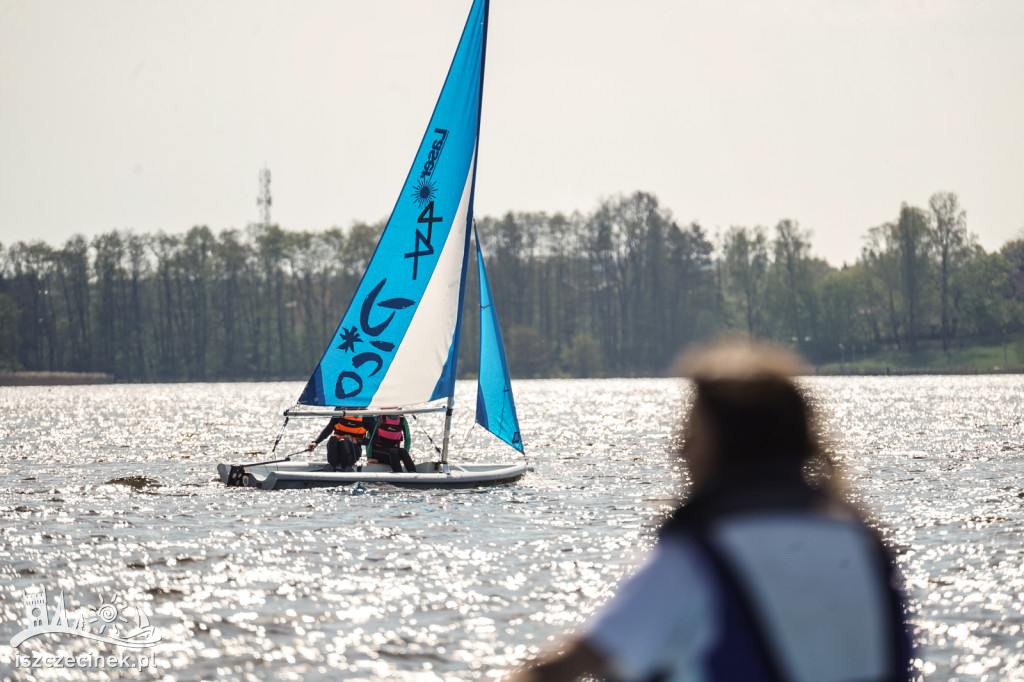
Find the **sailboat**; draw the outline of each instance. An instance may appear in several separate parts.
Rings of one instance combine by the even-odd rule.
[[[503,344],[473,214],[489,0],[474,0],[450,69],[400,195],[355,294],[295,406],[285,412],[285,427],[290,418],[328,418],[346,416],[415,415],[434,412],[444,414],[443,436],[438,460],[418,463],[415,472],[394,473],[382,464],[364,464],[353,471],[335,471],[325,462],[279,460],[243,465],[218,464],[223,483],[268,489],[331,486],[365,483],[387,483],[409,487],[456,487],[505,483],[517,480],[528,470],[524,457],[511,464],[457,463],[448,461],[454,397],[471,240],[475,237],[480,309],[480,353],[475,421],[520,453],[524,453]]]

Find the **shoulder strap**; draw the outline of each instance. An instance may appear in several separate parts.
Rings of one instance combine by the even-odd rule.
[[[766,626],[745,583],[727,556],[716,547],[703,528],[691,534],[691,538],[708,560],[717,578],[734,599],[763,667],[764,679],[770,682],[785,682],[790,679],[783,672],[784,668],[778,658],[774,647],[768,639]]]
[[[884,588],[886,593],[888,617],[891,635],[889,639],[890,668],[889,675],[879,682],[909,682],[911,678],[910,662],[912,657],[913,645],[906,625],[903,601],[896,568],[896,563],[891,553],[876,530],[869,528],[875,549],[876,558],[879,562],[879,569],[885,580]]]

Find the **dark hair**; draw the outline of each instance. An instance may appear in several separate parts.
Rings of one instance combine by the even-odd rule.
[[[695,393],[691,414],[698,413],[714,441],[716,473],[763,471],[803,472],[809,481],[830,492],[838,492],[839,483],[836,469],[827,454],[813,403],[793,379],[807,372],[807,367],[795,353],[778,346],[733,340],[721,342],[686,354],[679,364],[680,373],[694,381]]]
[[[799,467],[816,454],[817,444],[811,433],[811,408],[802,394],[791,382],[766,377],[757,379],[696,381],[696,395],[693,409],[700,410],[713,430],[718,458],[731,464],[755,464],[772,462],[778,465],[791,465]]]

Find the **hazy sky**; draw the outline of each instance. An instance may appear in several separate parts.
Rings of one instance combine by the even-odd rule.
[[[956,191],[968,213],[968,227],[990,251],[1024,230],[1024,1],[1008,0],[492,0],[478,178],[477,214],[497,216],[509,210],[592,211],[604,197],[643,189],[656,195],[680,222],[698,221],[713,234],[732,225],[769,226],[786,217],[813,231],[813,251],[835,265],[856,260],[866,229],[897,217],[902,201],[923,207],[936,190]],[[180,233],[199,223],[216,231],[257,221],[258,172],[265,165],[272,171],[273,220],[289,230],[317,230],[386,218],[399,192],[454,52],[471,0],[168,0],[0,0],[0,244],[39,239],[58,245],[76,232],[90,236],[113,229]]]

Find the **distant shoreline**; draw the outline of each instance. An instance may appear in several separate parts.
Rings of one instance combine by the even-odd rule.
[[[968,366],[940,367],[867,367],[861,368],[848,366],[843,370],[834,365],[818,366],[811,376],[845,376],[849,377],[864,376],[926,376],[993,375],[1020,374],[1024,373],[1024,367],[1017,365],[984,369]]]
[[[21,372],[0,372],[0,386],[55,386],[107,384],[115,382],[113,375],[102,373],[96,373],[23,371]]]
[[[842,369],[835,363],[814,366],[807,376],[838,377],[923,376],[1024,374],[1024,366],[1018,365],[984,368],[966,365],[939,367],[875,366],[857,366],[848,364]],[[153,382],[119,382],[113,375],[104,373],[55,372],[23,372],[0,372],[0,387],[11,386],[67,386],[123,383],[132,384]],[[246,383],[260,380],[254,378],[231,379],[183,380],[160,381],[155,383]],[[613,375],[589,378],[593,379],[650,378],[664,378],[670,375]],[[573,379],[581,377],[559,376],[545,377],[513,377],[513,380]],[[266,380],[275,382],[300,381],[300,379],[275,378]],[[459,380],[470,381],[475,380],[475,375],[469,375]]]

